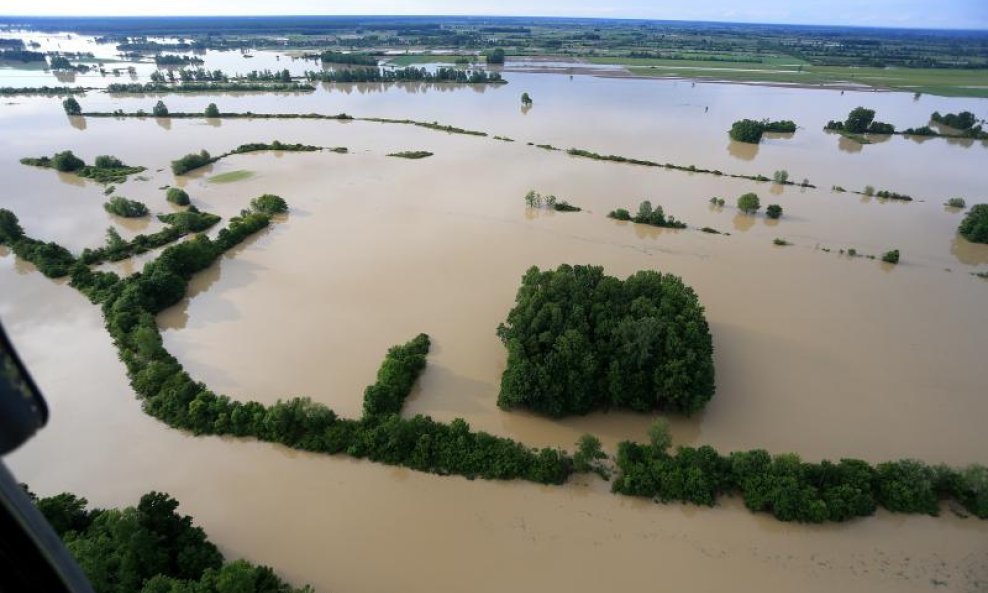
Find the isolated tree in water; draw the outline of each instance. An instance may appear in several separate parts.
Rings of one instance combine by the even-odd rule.
[[[156,117],[168,117],[169,112],[166,106],[160,99],[155,105],[153,109],[153,115]]]
[[[63,107],[65,111],[68,115],[81,115],[81,107],[77,100],[73,97],[69,97],[63,101]]]
[[[220,113],[216,104],[211,102],[206,108],[204,112],[205,117],[212,118],[219,117]]]
[[[521,100],[522,104],[528,106],[528,105],[532,105],[533,101],[527,92],[523,92],[521,98]]]

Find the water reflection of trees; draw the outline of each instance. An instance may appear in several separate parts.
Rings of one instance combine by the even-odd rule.
[[[79,116],[67,116],[70,124],[74,128],[80,130],[87,130],[87,121],[85,117]]]
[[[734,229],[741,232],[747,231],[755,225],[756,217],[754,216],[742,213],[738,213],[732,220],[732,224]]]
[[[731,140],[726,148],[731,156],[740,160],[751,161],[756,157],[759,150],[759,145]]]
[[[960,263],[968,265],[977,265],[988,264],[988,244],[977,244],[969,241],[959,235],[955,235],[951,244],[951,253]]]
[[[154,118],[156,122],[162,129],[167,130],[171,130],[172,126],[172,122],[171,118],[165,117],[157,117]]]

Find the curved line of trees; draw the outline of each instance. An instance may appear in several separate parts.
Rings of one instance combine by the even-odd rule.
[[[184,298],[190,277],[213,264],[222,254],[269,225],[270,215],[245,210],[212,240],[203,235],[167,248],[140,272],[123,280],[113,273],[94,271],[69,257],[70,284],[102,307],[107,327],[145,411],[172,426],[199,434],[223,434],[253,437],[307,451],[339,453],[428,472],[494,479],[517,478],[560,485],[572,471],[607,474],[599,441],[590,436],[581,437],[576,455],[549,448],[535,450],[513,440],[471,431],[462,418],[443,424],[423,415],[404,420],[399,411],[424,367],[430,339],[423,334],[389,351],[373,385],[366,389],[361,419],[340,419],[331,409],[301,397],[267,406],[254,402],[235,402],[190,379],[178,361],[164,349],[154,315]],[[709,447],[682,448],[670,456],[668,432],[664,429],[651,431],[651,444],[621,443],[617,459],[620,474],[612,487],[616,493],[711,505],[719,495],[741,492],[751,510],[772,512],[778,519],[804,521],[843,520],[872,513],[876,502],[895,512],[936,513],[939,500],[951,496],[980,518],[988,517],[988,471],[978,465],[959,470],[907,460],[871,466],[855,460],[807,465],[791,454],[772,458],[762,450],[721,456]],[[48,245],[25,236],[10,211],[0,210],[0,243],[13,244],[18,255],[35,262],[32,251],[23,256],[17,245]],[[622,373],[626,380],[635,380],[635,373]],[[551,307],[545,311],[550,318],[556,314]]]

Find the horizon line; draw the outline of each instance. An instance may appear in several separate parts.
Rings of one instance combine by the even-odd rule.
[[[306,17],[329,18],[474,18],[507,19],[542,19],[604,21],[627,21],[665,23],[684,23],[794,27],[804,27],[893,30],[932,31],[956,31],[988,33],[988,26],[981,28],[943,27],[921,27],[897,25],[851,25],[828,23],[792,23],[757,21],[667,19],[643,17],[606,17],[584,16],[534,15],[453,14],[300,14],[233,14],[199,15],[194,14],[116,15],[101,14],[91,15],[52,15],[36,14],[12,15],[0,14],[0,20],[10,19],[156,19],[179,18],[202,19],[245,18],[302,18]]]

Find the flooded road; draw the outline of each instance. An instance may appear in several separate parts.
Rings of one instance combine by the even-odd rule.
[[[919,126],[932,110],[988,112],[988,101],[793,89],[512,73],[506,87],[433,90],[334,88],[307,95],[165,96],[172,111],[197,110],[214,101],[225,111],[346,113],[434,121],[511,136],[514,143],[388,124],[331,121],[68,119],[55,99],[17,97],[0,107],[0,129],[18,141],[0,144],[1,206],[16,211],[29,235],[58,241],[76,252],[99,243],[110,224],[127,237],[161,228],[157,222],[127,226],[102,210],[102,185],[21,165],[16,160],[69,148],[88,161],[107,153],[149,168],[143,181],[132,177],[116,193],[145,202],[154,213],[172,211],[160,186],[184,186],[197,207],[229,218],[260,193],[277,193],[291,204],[290,215],[195,278],[188,299],[158,316],[166,344],[194,378],[231,397],[264,401],[304,394],[352,417],[387,348],[424,331],[434,338],[429,364],[404,413],[466,419],[472,426],[532,444],[571,447],[582,432],[597,433],[610,451],[622,439],[643,439],[651,416],[615,412],[559,421],[495,408],[505,352],[493,333],[512,305],[521,276],[528,267],[590,262],[621,278],[645,267],[678,274],[700,294],[714,338],[718,391],[702,415],[671,419],[675,443],[799,453],[806,459],[858,457],[874,461],[906,457],[959,465],[988,462],[982,418],[988,413],[986,282],[970,275],[988,266],[988,246],[967,243],[954,232],[963,214],[941,206],[948,196],[987,202],[986,146],[899,138],[849,151],[819,128],[860,103],[877,109],[879,120]],[[150,488],[173,493],[226,553],[273,566],[291,580],[324,591],[549,590],[654,589],[797,591],[980,591],[988,584],[988,524],[945,512],[941,518],[890,515],[826,527],[791,525],[749,513],[735,500],[709,510],[612,496],[603,482],[585,477],[561,488],[447,478],[236,439],[193,438],[142,415],[96,308],[67,286],[46,279],[2,251],[0,316],[53,407],[52,425],[9,460],[15,474],[42,495],[71,489],[98,505],[128,505]],[[529,141],[744,173],[788,172],[821,186],[815,190],[581,159],[527,145]],[[262,153],[232,156],[187,177],[173,177],[168,162],[202,148],[218,154],[243,143],[274,140],[349,147],[350,153]],[[725,130],[740,117],[794,119],[803,127],[791,138],[770,138],[754,149],[729,144]],[[614,207],[633,209],[646,198],[692,227],[678,232],[605,219]],[[781,221],[739,215],[733,201],[748,190],[785,209]],[[586,209],[574,215],[527,209],[522,198],[528,190],[550,193]],[[91,94],[81,100],[87,110],[148,109],[155,99]],[[914,195],[918,201],[899,203],[829,191],[834,183],[854,190],[868,184]],[[849,247],[873,256],[897,247],[903,260],[896,268],[837,253]],[[430,150],[435,156],[414,162],[384,156],[399,150]],[[217,185],[208,178],[237,170],[254,173],[244,180]],[[522,90],[537,101],[526,114],[518,109]],[[693,230],[705,225],[731,234],[713,235]],[[724,208],[710,207],[712,195],[728,201]]]

